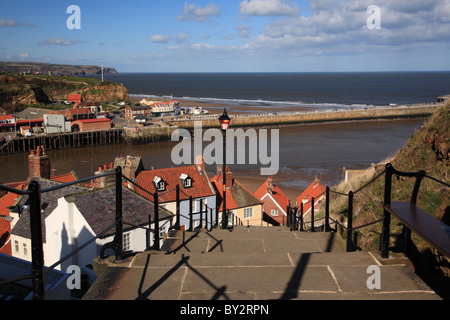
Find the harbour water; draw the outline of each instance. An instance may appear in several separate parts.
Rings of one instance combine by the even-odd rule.
[[[376,163],[394,155],[396,151],[402,147],[414,131],[422,125],[424,120],[414,120],[355,122],[305,126],[288,126],[280,127],[279,152],[279,170],[275,177],[280,186],[300,191],[307,187],[317,175],[325,184],[332,185],[338,183],[342,176],[342,168],[359,169],[367,167],[372,163]],[[79,178],[90,177],[100,165],[112,163],[115,157],[121,155],[137,155],[142,156],[146,170],[152,167],[159,168],[175,166],[171,158],[171,152],[177,142],[161,142],[142,145],[133,145],[123,144],[55,150],[48,151],[51,161],[51,166],[56,169],[59,174],[75,171]],[[27,154],[4,155],[0,157],[0,182],[18,181],[27,178],[28,172]],[[230,166],[235,177],[254,177],[259,181],[265,178],[260,176],[260,164],[250,165],[235,164]],[[214,173],[216,168],[213,164],[207,167],[208,173]]]
[[[449,94],[450,72],[386,72],[382,73],[171,73],[167,74],[137,73],[105,75],[105,80],[123,83],[129,91],[130,95],[156,97],[171,97],[180,99],[224,104],[230,106],[230,113],[236,106],[251,113],[253,106],[273,112],[280,108],[306,108],[313,109],[352,108],[401,104],[434,103],[437,96]],[[275,177],[281,186],[295,190],[304,190],[316,176],[329,186],[338,183],[342,176],[342,168],[361,169],[394,155],[405,143],[414,131],[423,124],[423,120],[414,120],[358,122],[340,123],[305,126],[285,126],[280,128],[279,153],[279,170]],[[143,145],[111,145],[48,151],[52,165],[60,174],[74,170],[79,178],[91,176],[98,166],[112,162],[119,154],[143,156],[145,168],[157,168],[174,166],[170,155],[175,143],[162,142]],[[26,153],[0,156],[0,182],[8,182],[26,179],[28,173]],[[260,165],[231,165],[233,175],[243,177],[252,177],[259,182],[265,178],[260,176]],[[212,174],[216,171],[215,166],[208,166],[207,171]]]

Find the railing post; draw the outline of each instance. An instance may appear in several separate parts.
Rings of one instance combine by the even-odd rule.
[[[33,293],[33,300],[45,300],[45,289],[44,266],[43,241],[42,238],[41,197],[40,184],[36,181],[31,181],[28,188],[32,192],[29,196],[30,204],[30,220],[32,259],[32,273],[33,277],[32,281]]]
[[[219,225],[219,207],[217,206],[217,202],[216,204],[216,208],[214,209],[216,209],[215,213],[216,211],[216,216],[215,227],[218,227]]]
[[[193,202],[192,196],[190,196],[189,199],[189,231],[193,232],[192,231],[194,230],[193,225],[193,214],[192,210]]]
[[[381,238],[381,258],[385,259],[389,258],[390,226],[390,213],[386,210],[386,206],[389,206],[391,203],[391,194],[392,172],[392,165],[388,163],[386,166],[385,179],[384,201],[383,206],[384,204],[383,213],[383,222]]]
[[[291,215],[290,209],[290,205],[288,205],[286,209],[287,216],[288,226],[290,229],[291,232],[292,230]]]
[[[301,203],[300,218],[299,216],[300,220],[300,231],[304,231],[303,226],[303,218],[304,206],[302,201]]]
[[[180,194],[180,188],[178,184],[176,186],[176,217],[177,223],[176,221],[175,228],[176,230],[180,230]]]
[[[203,227],[203,199],[200,199],[199,206],[199,226],[201,230]]]
[[[311,232],[315,232],[314,221],[314,204],[315,200],[313,196],[311,199]]]
[[[329,232],[330,231],[329,216],[329,208],[330,202],[329,204],[330,196],[330,189],[328,185],[326,188],[326,196],[325,213],[325,232]]]
[[[208,230],[208,209],[206,205],[205,206],[205,229]]]
[[[212,213],[213,209],[211,208],[209,208],[210,212],[210,227],[209,231],[211,231],[213,228],[213,211]]]
[[[154,196],[154,240],[153,249],[159,251],[160,249],[160,239],[159,220],[159,199],[158,192],[156,189]]]
[[[346,252],[350,252],[353,251],[352,234],[352,226],[353,206],[353,198],[354,194],[351,190],[348,195],[348,208],[347,227],[347,235]]]
[[[116,260],[123,260],[123,227],[122,214],[123,216],[122,209],[122,171],[120,165],[116,169],[116,233],[114,241],[115,242]]]

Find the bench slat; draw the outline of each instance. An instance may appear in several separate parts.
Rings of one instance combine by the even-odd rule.
[[[410,229],[418,234],[432,245],[442,254],[450,258],[450,227],[432,216],[418,207],[407,202],[392,202],[390,206],[385,206],[386,210],[395,216]]]

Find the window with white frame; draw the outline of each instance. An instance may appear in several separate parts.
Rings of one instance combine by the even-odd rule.
[[[131,233],[129,232],[127,233],[123,233],[123,250],[126,251],[130,251],[131,249]]]
[[[274,216],[278,216],[278,210],[276,209],[271,209],[271,215]]]
[[[16,253],[18,254],[20,250],[19,241],[17,240],[14,241],[14,245],[15,253]]]
[[[23,243],[23,254],[26,258],[28,255],[28,247],[26,243]]]
[[[249,218],[253,217],[253,208],[245,208],[244,211],[244,218]]]

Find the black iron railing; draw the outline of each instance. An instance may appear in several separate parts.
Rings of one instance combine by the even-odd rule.
[[[121,168],[117,167],[114,171],[41,190],[39,183],[35,181],[30,182],[27,190],[20,190],[6,186],[0,184],[0,190],[17,194],[21,196],[29,196],[30,204],[30,223],[32,252],[31,275],[26,275],[12,280],[1,282],[0,286],[10,284],[27,279],[32,279],[33,299],[45,299],[45,275],[115,227],[115,233],[113,241],[104,245],[101,249],[101,256],[104,256],[105,249],[113,249],[117,260],[123,260],[123,224],[142,228],[142,226],[135,226],[123,220],[122,203],[122,189],[124,179],[154,198],[154,217],[149,216],[149,225],[148,230],[154,233],[154,244],[152,249],[160,250],[159,207],[159,192],[152,193],[139,185],[134,181],[123,176]],[[42,234],[42,226],[41,197],[42,193],[51,192],[74,185],[113,175],[115,176],[116,203],[116,212],[115,221],[104,230],[69,254],[64,257],[49,267],[44,267],[44,260]],[[355,249],[352,233],[356,230],[387,220],[386,215],[382,218],[357,227],[353,227],[353,199],[356,194],[370,185],[382,176],[386,174],[385,189],[385,205],[390,202],[390,188],[392,175],[415,177],[416,181],[413,190],[411,202],[415,204],[421,182],[425,177],[449,187],[450,185],[427,175],[422,171],[415,173],[407,173],[395,170],[389,163],[385,169],[356,191],[351,191],[347,194],[332,190],[328,186],[325,192],[315,198],[322,197],[325,193],[325,216],[315,220],[315,199],[311,198],[311,218],[309,222],[303,221],[304,203],[297,207],[288,206],[287,210],[288,220],[288,226],[293,230],[316,232],[315,221],[324,220],[324,222],[320,227],[322,231],[332,231],[331,224],[335,224],[334,232],[339,227],[347,230],[347,251],[354,251]],[[195,221],[200,221],[199,226],[202,227],[204,222],[206,228],[210,230],[214,227],[218,227],[219,222],[218,209],[209,207],[201,201],[199,212],[193,212],[193,198],[184,193],[188,198],[189,204],[189,217],[180,214],[180,194],[181,190],[177,185],[176,190],[176,222],[172,229],[180,229],[180,217],[189,219],[189,231],[193,231]],[[347,221],[346,225],[330,217],[330,193],[348,197]],[[383,244],[382,251],[389,247],[384,243],[389,237],[388,233],[389,223],[384,223],[383,228]],[[233,220],[232,225],[243,225],[242,221],[237,217]],[[305,229],[308,222],[310,225],[309,230]],[[199,215],[199,219],[194,219],[194,215]],[[215,219],[213,219],[213,211],[215,211]],[[150,228],[153,223],[155,228]]]
[[[354,206],[354,196],[363,190],[383,176],[385,176],[384,201],[383,206],[390,205],[391,189],[391,181],[393,175],[416,178],[411,197],[411,204],[416,204],[418,194],[421,182],[425,177],[431,180],[450,188],[450,185],[433,177],[428,176],[425,172],[421,170],[417,172],[404,172],[394,169],[391,164],[387,164],[385,169],[379,173],[369,181],[355,191],[350,191],[347,193],[338,192],[327,187],[325,192],[315,197],[311,198],[308,202],[302,203],[298,206],[294,207],[288,206],[288,226],[293,230],[316,232],[318,228],[314,225],[317,221],[325,220],[319,229],[326,232],[332,231],[331,224],[335,225],[334,231],[341,230],[346,230],[346,251],[348,252],[356,250],[356,235],[355,231],[375,224],[383,222],[381,248],[381,257],[388,257],[390,219],[390,215],[386,214],[385,208],[383,218],[372,221],[356,227],[353,226]],[[330,193],[348,198],[347,205],[347,222],[345,224],[330,217]],[[315,218],[315,208],[316,200],[324,195],[325,193],[325,216],[320,218]],[[310,221],[304,222],[304,205],[311,203]],[[309,228],[307,228],[306,224],[309,224]]]
[[[0,190],[13,193],[22,196],[29,196],[31,244],[31,274],[22,276],[12,280],[0,282],[0,286],[12,284],[24,280],[31,279],[33,293],[32,300],[41,300],[45,298],[45,275],[58,266],[85,248],[90,244],[104,235],[110,230],[115,228],[114,237],[112,241],[103,245],[100,251],[100,256],[104,258],[106,249],[113,249],[116,260],[120,261],[124,259],[123,242],[123,224],[135,227],[144,228],[154,233],[154,245],[152,249],[160,250],[159,217],[159,210],[158,193],[154,194],[138,185],[134,182],[122,175],[121,167],[117,167],[114,171],[47,188],[42,190],[38,181],[31,181],[28,186],[27,190],[20,190],[4,185],[0,185]],[[115,190],[116,210],[115,221],[101,232],[55,263],[48,267],[44,267],[43,239],[42,230],[42,215],[41,194],[51,192],[71,186],[90,182],[96,179],[100,179],[109,176],[115,176]],[[123,209],[122,196],[123,180],[133,183],[137,187],[153,196],[154,204],[154,219],[149,213],[149,227],[137,226],[123,220]],[[154,223],[155,228],[149,228]]]

